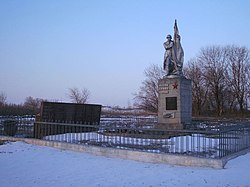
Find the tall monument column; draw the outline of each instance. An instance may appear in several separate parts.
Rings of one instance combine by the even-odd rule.
[[[192,117],[192,84],[190,80],[183,76],[182,69],[184,58],[184,52],[181,45],[180,41],[180,37],[176,21],[175,20],[174,29],[174,39],[173,41],[171,35],[167,35],[167,40],[164,44],[165,51],[164,60],[164,70],[166,70],[166,74],[163,78],[158,81],[159,94],[158,103],[158,123],[157,128],[166,129],[182,129],[185,124],[191,123]]]

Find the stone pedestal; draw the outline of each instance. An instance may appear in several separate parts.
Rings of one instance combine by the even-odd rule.
[[[192,85],[191,80],[187,79],[183,76],[167,76],[162,79],[159,80],[158,84],[159,88],[158,109],[158,124],[156,128],[167,129],[183,129],[183,125],[190,123],[191,123],[192,117]]]

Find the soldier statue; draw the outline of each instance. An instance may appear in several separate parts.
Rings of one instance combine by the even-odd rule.
[[[174,39],[173,41],[171,35],[167,35],[167,38],[166,36],[167,41],[165,42],[164,43],[165,52],[164,57],[164,63],[163,67],[167,74],[167,76],[173,75],[177,75],[182,76],[182,70],[184,58],[184,52],[181,45],[180,41],[180,37],[178,29],[176,20],[175,19],[174,32]]]

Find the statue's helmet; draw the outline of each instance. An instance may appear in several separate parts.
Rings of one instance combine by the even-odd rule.
[[[168,38],[172,39],[172,37],[169,33],[169,36],[168,34],[166,38],[168,39]]]

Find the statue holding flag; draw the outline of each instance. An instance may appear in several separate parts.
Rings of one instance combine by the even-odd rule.
[[[166,70],[167,74],[167,76],[172,75],[177,75],[181,76],[182,74],[182,70],[184,59],[184,52],[181,45],[180,41],[180,37],[178,29],[176,20],[175,19],[174,30],[174,39],[173,41],[171,35],[167,35],[167,41],[165,42],[164,43],[165,52],[164,57],[164,70]]]

